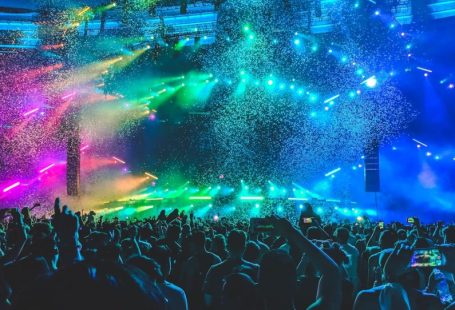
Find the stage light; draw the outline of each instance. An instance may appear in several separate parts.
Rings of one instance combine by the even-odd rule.
[[[403,37],[405,36],[405,33],[403,32],[402,31],[400,35]]]
[[[241,195],[240,200],[251,201],[253,201],[257,200],[257,201],[266,199],[262,196],[242,196]]]
[[[308,201],[308,199],[306,198],[293,197],[289,197],[288,200],[293,201]],[[303,192],[299,193],[302,194],[303,194]]]
[[[359,222],[363,221],[363,217],[359,216],[356,218],[358,222]]]
[[[345,63],[346,61],[347,63],[347,58],[348,57],[344,56],[341,58],[341,62]]]
[[[217,215],[216,214],[213,218],[214,221],[218,221],[219,220],[219,216]]]
[[[316,210],[316,213],[321,214],[323,213],[323,209],[320,207],[319,206]]]
[[[426,155],[428,157],[429,157],[433,154],[431,152],[427,152]]]
[[[18,180],[18,182],[16,182],[13,184],[3,189],[4,194],[5,193],[15,188],[16,187],[17,187],[21,184]]]
[[[278,40],[277,39],[273,39],[272,42],[273,44],[277,44],[278,42]]]
[[[448,86],[449,89],[454,89],[455,87],[455,85],[452,83],[451,82]]]
[[[334,50],[330,49],[329,48],[328,53],[333,53],[333,51]]]
[[[147,172],[145,172],[145,174],[146,176],[155,180],[159,180],[157,179],[159,178],[154,175]]]
[[[437,154],[434,158],[436,159],[434,160],[439,160],[440,158],[439,154],[438,156]]]
[[[357,170],[357,167],[356,166],[352,166],[352,170],[355,170],[353,171]]]
[[[412,140],[418,144],[419,145],[423,146],[428,147],[428,145],[418,140],[413,138]]]
[[[267,83],[270,87],[271,86],[274,84],[274,81],[270,79],[270,81],[269,79]]]
[[[270,190],[273,191],[276,189],[274,187],[270,187]]]
[[[377,80],[375,76],[373,76],[371,77],[366,80],[365,81],[366,86],[370,88],[375,88],[377,85]]]
[[[339,167],[325,174],[326,177],[334,174],[340,171],[342,169]]]
[[[336,99],[341,95],[339,94],[336,95],[331,97],[325,100],[324,99],[324,103],[328,103],[331,102]]]
[[[356,97],[356,93],[354,91],[350,91],[349,93],[349,97],[351,98],[355,98]]]
[[[254,35],[250,34],[252,35],[249,35],[249,39],[252,40],[254,39]]]
[[[362,168],[363,167],[361,163],[360,165],[359,163],[358,168]]]
[[[303,205],[299,205],[299,208],[302,209],[303,209],[304,206]]]
[[[397,149],[397,147],[393,146],[392,149],[394,151],[398,150]]]
[[[210,196],[191,196],[190,195],[189,200],[210,200],[213,198]]]
[[[290,87],[291,90],[294,90],[295,89],[295,85],[293,84],[291,84]]]
[[[303,90],[301,89],[299,89],[298,92],[299,95],[303,95]]]
[[[374,13],[375,16],[379,16],[380,15],[380,11],[378,10],[377,9]]]
[[[300,39],[295,39],[294,41],[294,45],[298,45],[296,46],[300,45],[301,42]]]
[[[329,111],[329,107],[327,105],[324,109],[325,111]]]
[[[283,207],[279,206],[277,209],[277,212],[282,212],[283,211]]]
[[[424,73],[424,77],[428,77],[428,73]]]
[[[357,1],[354,5],[354,8],[359,8],[359,6],[360,6],[358,2]]]
[[[313,112],[310,113],[310,116],[313,118],[317,116],[317,113],[313,111]]]
[[[393,29],[397,26],[396,25],[395,23],[391,23],[389,27],[391,28],[389,29]]]
[[[318,50],[318,46],[316,45],[312,45],[311,49],[314,53],[315,52]]]
[[[411,49],[412,45],[411,44],[407,44],[406,47],[407,50]]]
[[[244,31],[247,32],[251,29],[250,28],[248,25],[245,25],[243,28]]]
[[[255,208],[260,208],[260,205],[259,204],[255,204]]]

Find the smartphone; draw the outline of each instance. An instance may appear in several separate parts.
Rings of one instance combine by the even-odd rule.
[[[273,230],[274,228],[273,224],[271,220],[272,219],[262,218],[251,218],[250,221],[250,228],[251,232],[269,232]]]
[[[312,222],[312,218],[303,218],[303,223],[306,224],[311,224]]]
[[[408,223],[413,224],[414,224],[415,221],[413,217],[409,217],[407,220]]]
[[[378,224],[379,229],[383,230],[384,228],[384,222],[382,221],[381,220]]]
[[[437,267],[445,265],[445,260],[443,255],[438,248],[431,248],[429,249],[415,249],[412,255],[410,263],[410,267]]]

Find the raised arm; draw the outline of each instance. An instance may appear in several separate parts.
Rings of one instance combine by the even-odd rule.
[[[338,309],[341,302],[341,290],[342,276],[340,270],[335,262],[317,246],[303,235],[300,231],[293,227],[291,223],[284,218],[272,217],[275,228],[278,232],[301,249],[308,257],[308,258],[321,273],[316,300],[308,309]]]

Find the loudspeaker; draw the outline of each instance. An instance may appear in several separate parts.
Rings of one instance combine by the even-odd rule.
[[[379,153],[379,145],[376,143],[372,143],[365,149],[364,160],[364,168],[365,192],[380,192],[380,176]]]

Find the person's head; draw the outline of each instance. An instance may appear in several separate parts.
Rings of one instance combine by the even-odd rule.
[[[144,272],[155,281],[162,283],[164,281],[164,277],[160,266],[156,261],[145,256],[134,256],[130,258],[129,258],[127,262],[127,263],[136,267],[140,269]]]
[[[191,235],[191,226],[187,224],[186,224],[182,226],[182,233],[183,237],[187,237]]]
[[[398,239],[396,232],[392,230],[385,230],[381,232],[379,239],[379,244],[381,249],[393,248],[395,245],[395,243]]]
[[[167,247],[163,246],[155,246],[157,247],[153,247],[150,253],[151,258],[153,259],[160,265],[162,273],[165,279],[170,275],[171,269],[171,253],[169,249]]]
[[[246,247],[244,255],[244,259],[251,262],[256,263],[258,261],[260,253],[260,248],[258,244],[256,242],[252,241],[248,241],[246,245]]]
[[[195,252],[198,252],[205,251],[206,237],[205,233],[202,231],[197,231],[193,233],[191,237],[191,241]]]
[[[297,281],[297,274],[294,262],[291,256],[283,250],[272,250],[263,256],[260,266],[259,277],[259,287],[265,299],[268,309],[285,309],[293,304]]]
[[[398,240],[403,241],[407,239],[407,234],[405,230],[403,229],[399,229],[397,232],[397,234]]]
[[[340,266],[342,266],[342,264],[346,264],[349,263],[349,256],[342,250],[341,249],[338,243],[333,243],[331,244],[327,243],[326,245],[323,249],[326,254],[330,257]]]
[[[243,273],[235,273],[226,277],[222,292],[222,304],[224,309],[228,309],[247,310],[254,309],[256,305],[256,295],[255,284],[251,277]]]
[[[232,257],[242,257],[245,250],[246,242],[246,234],[244,231],[238,230],[233,230],[229,233],[228,238],[228,242],[227,240],[229,255]]]
[[[168,239],[171,241],[177,241],[180,237],[181,231],[181,227],[178,225],[170,225],[167,230],[166,235],[167,239]]]
[[[306,235],[308,239],[313,240],[321,240],[325,239],[325,238],[318,227],[309,227],[306,231]]]
[[[22,297],[17,299],[16,309],[22,310],[31,309],[47,309],[51,310],[70,309],[141,309],[165,309],[165,298],[147,275],[139,269],[133,266],[116,264],[107,262],[90,262],[86,261],[67,266],[49,277],[41,280],[24,292]]]
[[[31,251],[34,256],[42,256],[48,259],[52,257],[57,255],[58,253],[57,243],[52,235],[52,231],[50,225],[47,223],[37,223],[33,225],[30,231],[32,238]]]
[[[455,242],[455,226],[453,225],[451,225],[447,227],[443,230],[444,239],[444,243],[447,244],[454,244]]]
[[[348,243],[349,235],[349,231],[347,228],[343,227],[339,227],[335,232],[336,241],[341,244],[344,245]]]
[[[359,252],[359,253],[363,253],[366,249],[366,241],[363,239],[358,239],[357,241],[356,239],[355,246]]]
[[[218,234],[214,236],[212,243],[211,250],[217,253],[222,252],[226,250],[226,239],[223,234]]]

